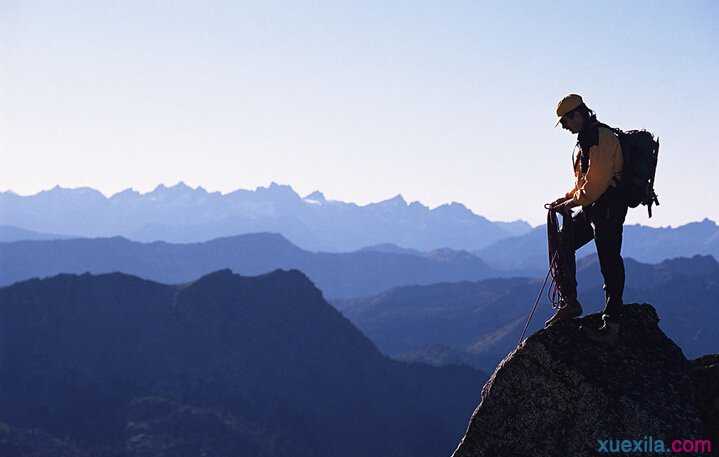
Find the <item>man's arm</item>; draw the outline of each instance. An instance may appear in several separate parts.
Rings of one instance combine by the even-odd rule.
[[[574,172],[575,180],[574,185],[571,190],[565,193],[564,196],[554,201],[552,205],[554,206],[562,204],[571,199],[572,199],[574,194],[577,189],[578,170],[576,168],[576,162]]]

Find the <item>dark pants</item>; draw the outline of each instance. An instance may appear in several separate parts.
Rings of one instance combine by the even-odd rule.
[[[567,278],[562,291],[566,298],[571,299],[577,297],[576,266],[575,252],[594,238],[596,246],[601,270],[604,279],[605,305],[604,313],[609,314],[620,312],[622,308],[625,277],[624,265],[621,252],[623,225],[628,209],[627,205],[620,199],[613,196],[614,189],[611,189],[592,205],[585,207],[572,217],[565,216],[560,233],[562,246],[562,250],[567,253]]]

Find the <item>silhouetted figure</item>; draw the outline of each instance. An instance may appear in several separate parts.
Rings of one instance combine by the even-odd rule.
[[[625,273],[621,250],[623,225],[628,209],[626,201],[618,188],[623,168],[623,156],[619,139],[614,131],[598,122],[595,113],[586,106],[579,95],[571,94],[559,101],[557,115],[563,128],[578,135],[579,154],[574,161],[575,186],[563,196],[552,203],[552,208],[565,215],[561,232],[562,248],[569,253],[566,280],[560,287],[563,295],[562,302],[556,313],[544,324],[548,326],[562,320],[580,316],[583,310],[577,298],[575,251],[594,238],[602,274],[604,278],[605,306],[603,313],[603,325],[598,329],[603,333],[617,328],[616,319],[622,310]],[[572,216],[571,209],[581,205],[581,210]]]

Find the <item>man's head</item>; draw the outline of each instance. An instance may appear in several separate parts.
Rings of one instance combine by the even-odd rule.
[[[560,101],[557,107],[556,113],[559,118],[558,125],[560,122],[563,128],[573,133],[577,133],[582,130],[591,112],[586,106],[580,96],[576,94],[569,94]]]

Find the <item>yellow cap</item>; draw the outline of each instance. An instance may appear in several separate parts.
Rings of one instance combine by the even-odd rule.
[[[580,95],[574,94],[569,94],[560,101],[557,106],[556,113],[559,118],[555,126],[558,125],[562,117],[583,104],[583,101]]]

